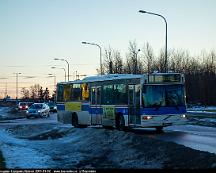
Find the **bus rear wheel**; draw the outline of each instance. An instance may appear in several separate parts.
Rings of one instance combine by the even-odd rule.
[[[121,115],[119,117],[118,115],[116,126],[118,130],[122,131],[126,130],[124,117]]]
[[[77,127],[79,126],[78,122],[78,118],[76,114],[72,114],[72,126]]]

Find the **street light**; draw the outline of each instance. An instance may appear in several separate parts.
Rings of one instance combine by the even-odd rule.
[[[49,76],[47,77],[54,77],[54,89],[53,92],[55,90],[56,86],[56,75],[54,74],[48,74]]]
[[[168,70],[167,59],[167,22],[164,16],[163,16],[159,14],[145,11],[141,10],[139,10],[140,13],[144,13],[152,15],[155,15],[160,17],[163,18],[164,22],[165,21],[166,28],[165,43],[165,72],[169,71]]]
[[[5,99],[7,96],[7,82],[6,80],[5,87]],[[8,79],[9,78],[1,77],[0,80]]]
[[[63,59],[56,58],[53,60],[57,60],[64,61],[67,63],[68,67],[68,82],[69,80],[69,64],[67,60]]]
[[[18,99],[18,75],[22,73],[17,73],[19,72],[13,74],[16,74],[16,99]]]
[[[95,43],[82,42],[82,44],[85,44],[94,45],[98,47],[100,51],[100,66],[101,76],[103,72],[102,71],[102,51],[101,46]]]
[[[139,48],[136,53],[134,50],[134,52],[136,60],[135,73],[136,74],[137,74],[138,60],[138,54],[140,50]]]
[[[58,68],[53,66],[53,67],[50,68],[55,69],[63,69],[65,73],[65,83],[66,81],[66,72],[65,68]]]

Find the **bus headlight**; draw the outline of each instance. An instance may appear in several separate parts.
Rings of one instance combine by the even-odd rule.
[[[186,115],[184,114],[180,116],[182,117],[180,118],[186,118]]]
[[[153,118],[152,116],[143,116],[142,119],[145,120],[149,120]]]

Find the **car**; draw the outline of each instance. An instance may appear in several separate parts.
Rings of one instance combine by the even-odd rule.
[[[26,112],[26,118],[35,117],[35,118],[39,117],[44,118],[44,117],[48,117],[50,116],[49,113],[50,110],[48,105],[44,103],[35,103],[31,105]]]
[[[18,107],[18,109],[19,111],[26,110],[30,107],[29,106],[27,102],[19,102]]]
[[[57,107],[55,103],[53,102],[47,102],[49,103],[45,103],[49,106],[50,110],[50,112],[57,112]]]

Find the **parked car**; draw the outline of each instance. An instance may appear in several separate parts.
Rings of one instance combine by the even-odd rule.
[[[45,117],[49,117],[50,116],[49,113],[50,110],[48,105],[44,103],[35,103],[31,105],[26,112],[26,117],[28,118],[33,117],[37,118],[35,117],[41,117],[41,118]]]
[[[49,106],[50,112],[57,112],[57,107],[55,103],[53,102],[47,102],[49,103],[45,103]]]
[[[21,110],[26,110],[30,107],[29,106],[27,102],[19,102],[18,107],[19,112]]]

